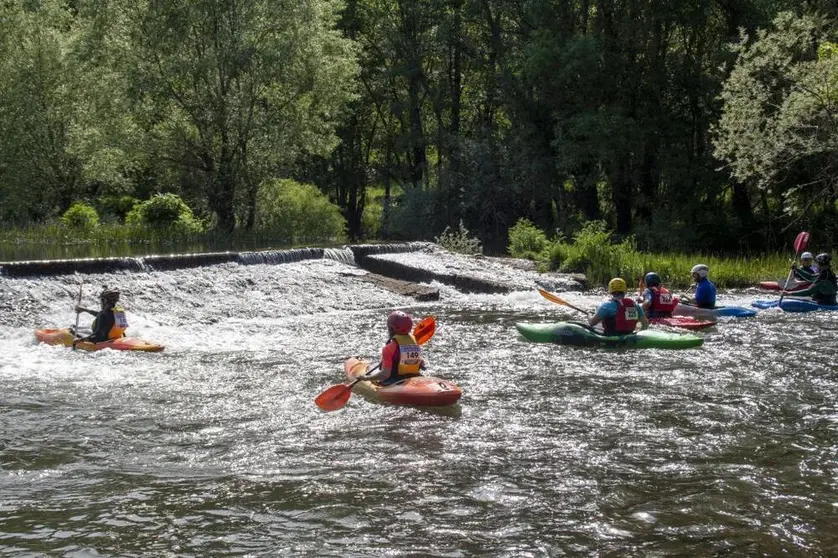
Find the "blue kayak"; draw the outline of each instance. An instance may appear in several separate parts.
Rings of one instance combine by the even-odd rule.
[[[692,316],[697,318],[710,319],[714,319],[720,317],[752,317],[756,316],[757,312],[747,308],[735,306],[717,306],[713,308],[705,308],[679,303],[672,312],[673,316]]]
[[[790,312],[830,311],[838,310],[838,305],[824,305],[816,303],[810,300],[797,299],[791,298],[785,298],[780,306],[779,300],[758,300],[753,302],[752,306],[761,309],[777,308],[779,306],[783,311]]]

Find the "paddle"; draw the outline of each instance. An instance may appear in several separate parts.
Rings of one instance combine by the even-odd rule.
[[[77,311],[76,314],[75,325],[73,331],[73,336],[78,337],[79,318],[79,314]],[[82,299],[82,295],[83,281],[79,282],[79,289],[76,306],[78,307],[80,304]],[[72,349],[76,351],[76,345],[77,339],[74,339],[72,345]]]
[[[317,396],[314,403],[321,409],[325,411],[334,411],[343,407],[347,402],[351,395],[352,388],[361,380],[361,375],[347,384],[340,384],[329,387]],[[417,342],[421,345],[425,344],[435,333],[435,320],[431,315],[420,321],[413,329],[413,335]],[[381,366],[381,362],[366,372],[369,373],[375,371]]]
[[[552,302],[569,307],[588,316],[589,313],[573,305],[561,298],[554,294],[540,288],[539,287],[538,291],[544,298]]]
[[[794,242],[795,260],[796,261],[800,253],[805,250],[808,245],[810,234],[804,231],[798,234]],[[787,286],[793,275],[793,269],[791,269],[781,292],[778,306],[781,304],[784,297]]]

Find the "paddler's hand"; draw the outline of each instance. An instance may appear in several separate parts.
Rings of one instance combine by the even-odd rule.
[[[86,311],[85,309],[77,305],[76,307],[75,305],[75,313],[78,314],[82,313]]]

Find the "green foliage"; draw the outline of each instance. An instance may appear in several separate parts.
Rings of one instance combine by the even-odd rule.
[[[381,233],[383,214],[383,207],[380,201],[368,201],[364,207],[364,211],[362,217],[362,233],[364,238],[372,239],[379,238]]]
[[[435,227],[436,218],[433,211],[437,192],[425,190],[420,188],[405,188],[403,195],[394,200],[384,224],[384,237],[403,240],[424,239],[430,239]]]
[[[723,112],[715,132],[715,155],[729,164],[735,179],[744,182],[753,181],[766,189],[779,187],[780,193],[784,195],[785,211],[799,215],[813,195],[821,196],[824,186],[832,187],[834,158],[838,150],[838,57],[833,56],[834,45],[826,40],[829,35],[827,24],[822,18],[811,15],[798,16],[790,12],[784,12],[775,17],[773,30],[759,32],[754,42],[744,35],[736,50],[737,61],[722,91]],[[812,193],[800,190],[803,182]]]
[[[130,211],[141,201],[129,195],[122,195],[120,196],[102,196],[96,200],[96,204],[101,214],[109,214],[118,218],[121,220],[125,220]]]
[[[126,217],[126,224],[136,226],[143,226],[155,229],[169,229],[182,233],[198,233],[204,230],[203,224],[195,218],[191,209],[180,197],[172,193],[156,194],[149,199],[134,206]]]
[[[553,243],[550,249],[550,260],[553,268],[566,272],[584,273],[593,284],[606,284],[612,277],[633,277],[643,273],[642,255],[636,250],[634,239],[630,237],[618,243],[612,242],[612,234],[603,221],[590,221],[575,235],[571,244],[560,240]]]
[[[344,239],[346,222],[338,207],[334,204],[314,185],[299,183],[289,179],[275,179],[264,183],[260,186],[257,196],[255,230],[260,233],[266,234],[295,243],[306,241],[339,241]]]
[[[461,219],[458,230],[454,231],[447,226],[441,234],[441,235],[435,238],[436,243],[448,250],[454,252],[471,255],[482,254],[482,249],[479,239],[469,236],[471,235]]]
[[[76,202],[62,215],[61,222],[69,228],[77,232],[88,233],[95,229],[99,224],[99,217],[96,209],[89,205],[81,202]]]
[[[508,246],[508,251],[513,257],[526,258],[531,260],[538,261],[542,259],[548,246],[548,241],[544,232],[529,220],[525,218],[521,218],[508,232],[509,241]]]

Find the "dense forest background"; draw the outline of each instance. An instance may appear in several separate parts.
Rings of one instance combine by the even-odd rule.
[[[503,251],[509,228],[525,217],[550,235],[570,236],[590,220],[602,220],[620,237],[632,235],[645,251],[700,250],[727,253],[777,249],[805,227],[821,245],[838,240],[838,185],[835,174],[838,151],[838,8],[833,1],[765,0],[11,0],[0,0],[0,227],[24,227],[58,220],[76,201],[91,205],[105,221],[126,222],[140,203],[164,192],[184,201],[201,227],[232,234],[284,225],[282,209],[296,203],[317,222],[325,220],[312,204],[333,203],[349,238],[427,239],[461,223],[491,251]]]

